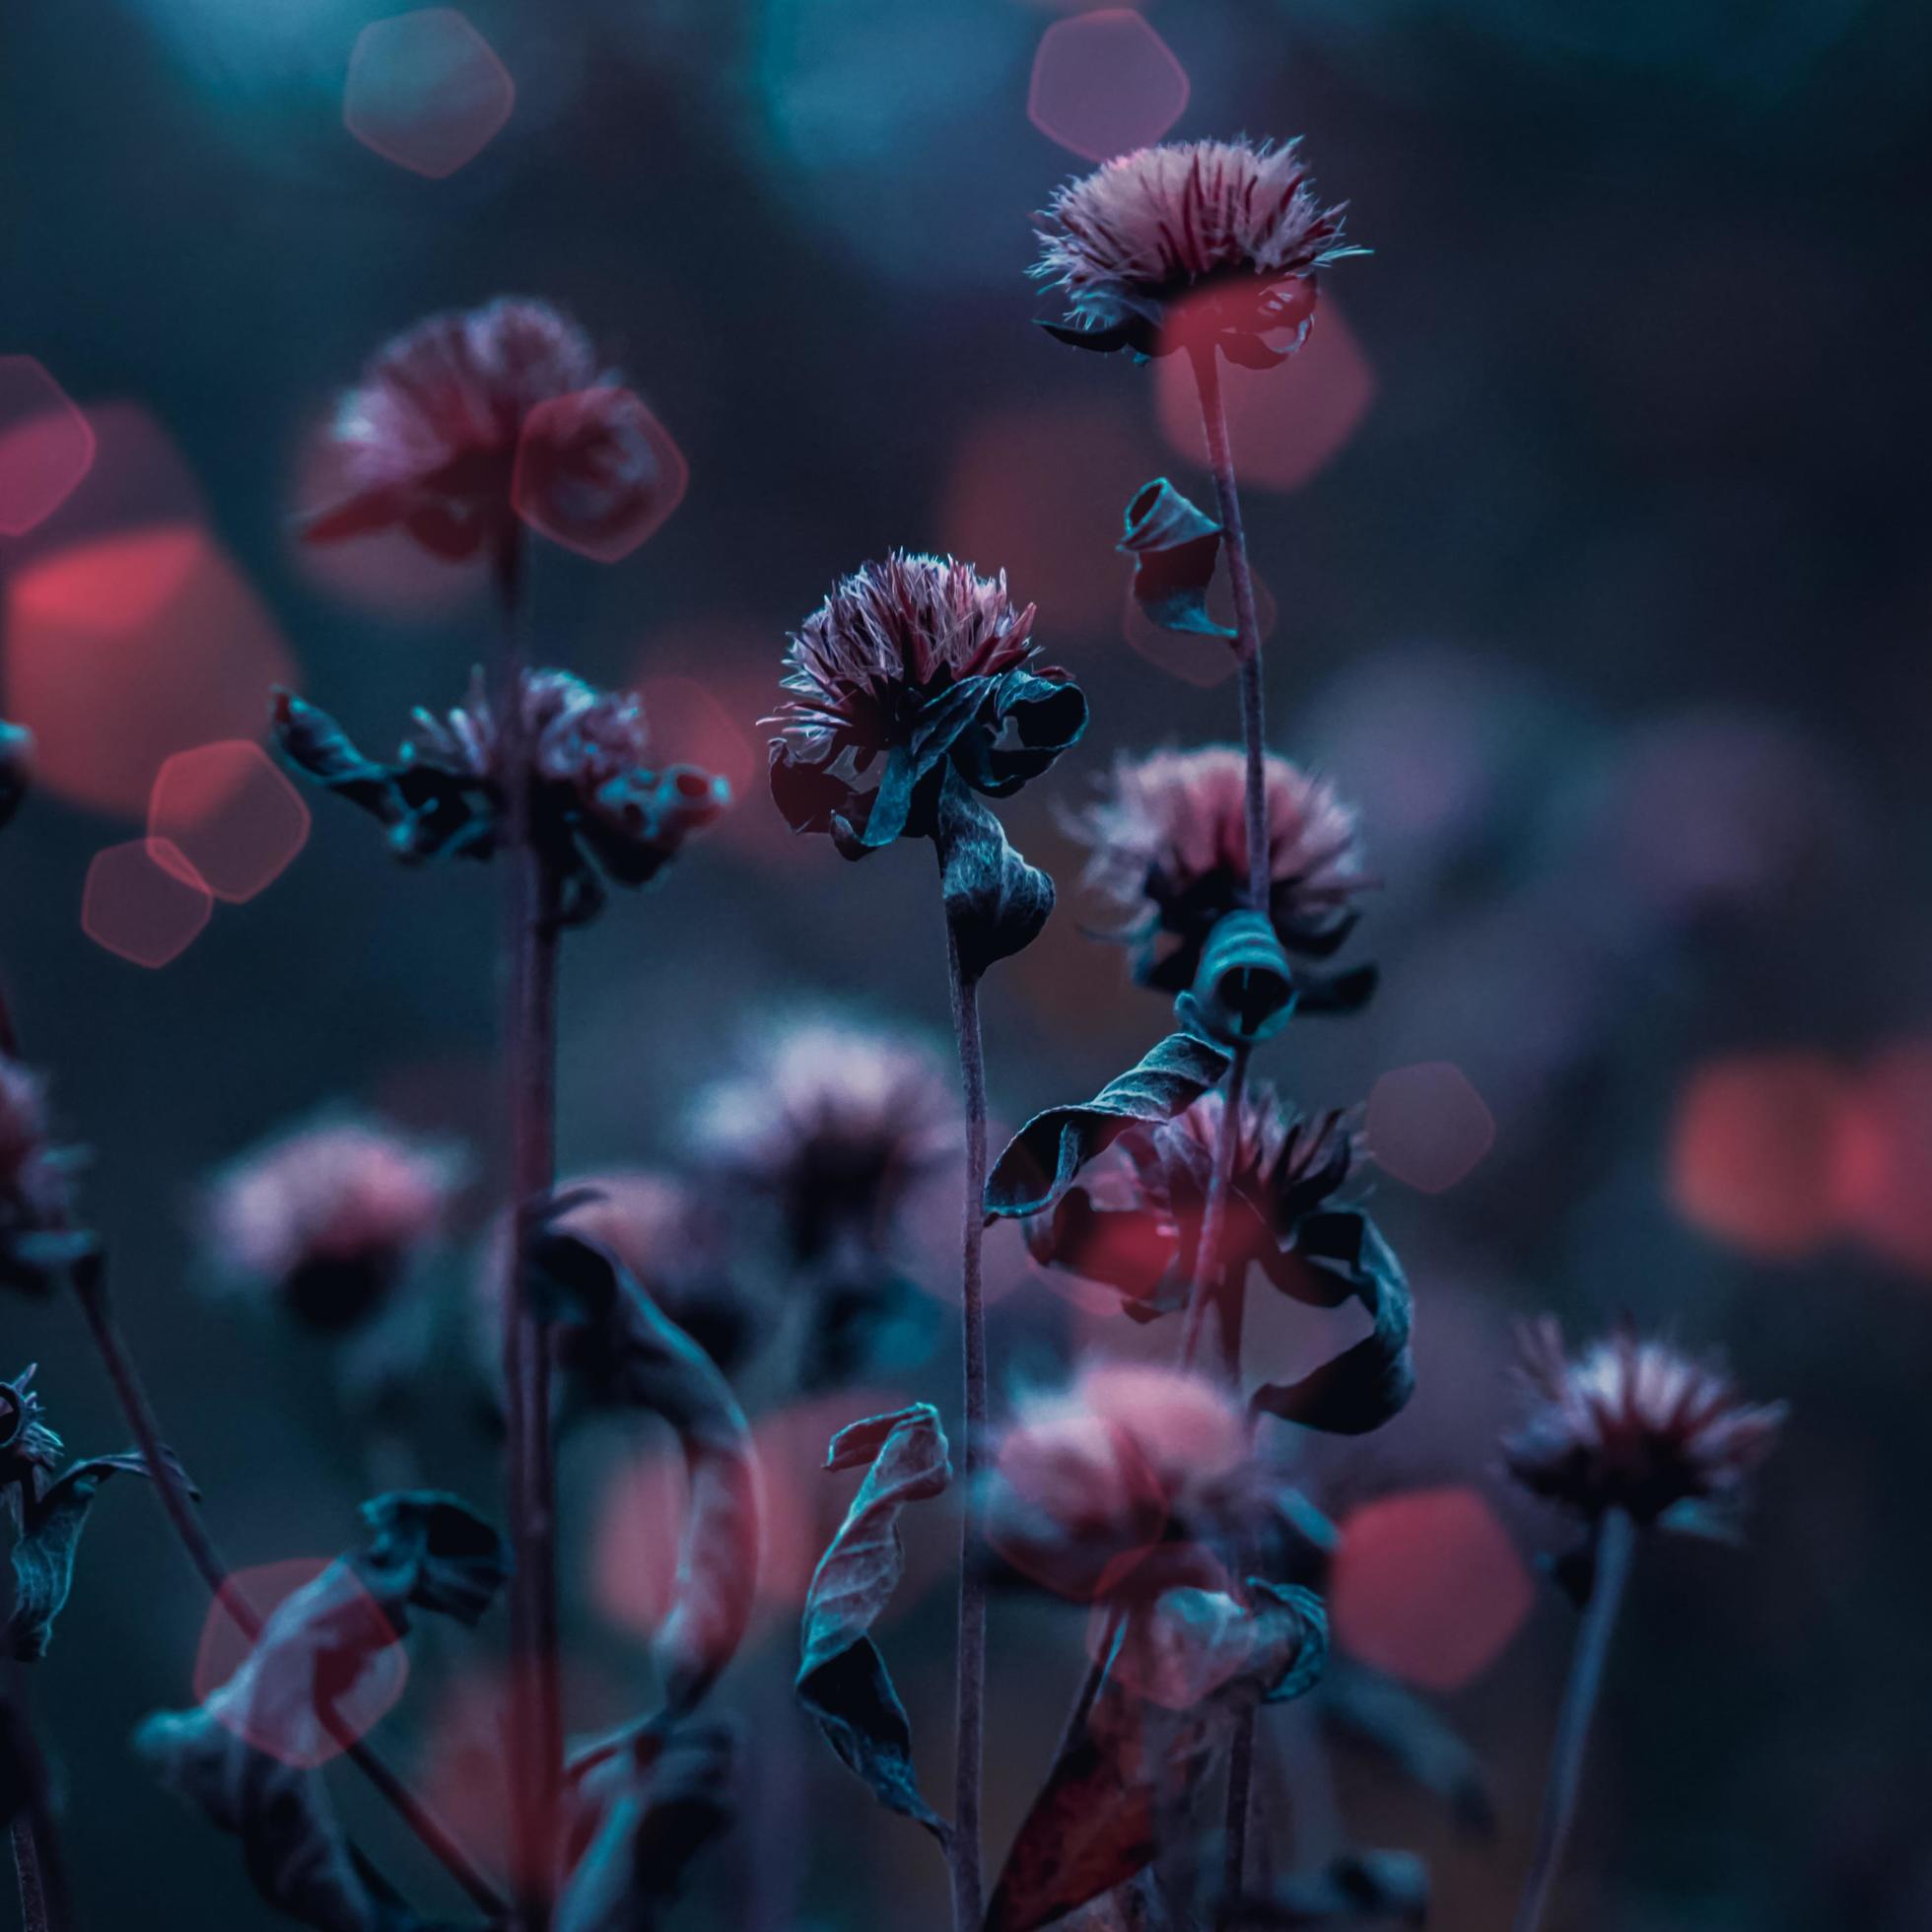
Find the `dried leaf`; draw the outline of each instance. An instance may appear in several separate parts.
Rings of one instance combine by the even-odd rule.
[[[1184,1022],[1214,1039],[1231,1045],[1254,1044],[1272,1038],[1285,1026],[1296,1004],[1296,988],[1286,953],[1268,915],[1252,910],[1225,915],[1210,932],[1191,992],[1181,995],[1176,1009]]]
[[[1230,1056],[1212,1044],[1186,1032],[1169,1035],[1085,1104],[1050,1108],[1033,1117],[1000,1155],[989,1176],[984,1203],[989,1215],[1006,1217],[1040,1214],[1057,1205],[1081,1170],[1136,1124],[1171,1120],[1223,1077]]]
[[[1232,640],[1238,633],[1215,622],[1208,613],[1206,599],[1214,572],[1223,534],[1222,526],[1204,513],[1163,477],[1142,486],[1127,507],[1124,538],[1116,547],[1136,559],[1133,592],[1150,621],[1170,631]]]
[[[1396,1920],[1414,1925],[1425,1923],[1429,1902],[1428,1875],[1423,1860],[1409,1852],[1372,1850],[1346,1853],[1333,1861],[1325,1871],[1289,1880],[1266,1898],[1241,1900],[1224,1908],[1218,1921],[1222,1932],[1279,1932],[1283,1929]]]
[[[654,1723],[667,1730],[699,1704],[738,1648],[750,1619],[756,1591],[761,1514],[760,1484],[750,1430],[728,1384],[706,1352],[667,1318],[608,1250],[553,1224],[537,1229],[528,1260],[533,1289],[561,1323],[559,1356],[566,1370],[592,1380],[599,1400],[656,1413],[675,1430],[687,1470],[689,1496],[672,1607],[652,1644],[663,1701]]]
[[[903,1575],[903,1553],[897,1519],[906,1504],[942,1494],[951,1475],[946,1441],[933,1407],[921,1403],[905,1410],[854,1423],[833,1439],[828,1455],[828,1471],[870,1465],[844,1522],[815,1570],[804,1605],[796,1694],[841,1759],[887,1808],[918,1822],[944,1843],[950,1830],[918,1791],[911,1760],[910,1723],[870,1630]]]
[[[947,921],[957,949],[963,977],[976,982],[993,963],[1021,951],[1040,933],[1055,905],[1055,888],[1048,874],[1024,861],[1008,842],[1000,820],[950,772],[940,792],[935,835],[941,869],[941,886]]]

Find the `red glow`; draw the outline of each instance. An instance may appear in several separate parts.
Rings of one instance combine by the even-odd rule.
[[[553,398],[530,409],[520,434],[513,482],[513,502],[521,519],[558,544],[601,563],[618,563],[648,540],[680,505],[689,483],[688,463],[668,432],[639,397],[627,389],[604,387]],[[613,487],[612,470],[636,475],[642,467],[643,483]]]
[[[1485,1103],[1457,1066],[1440,1061],[1391,1070],[1379,1077],[1371,1091],[1366,1114],[1367,1147],[1379,1167],[1417,1190],[1432,1194],[1444,1192],[1465,1178],[1487,1155],[1495,1139],[1495,1123]]]
[[[311,813],[292,783],[252,740],[228,740],[173,755],[163,765],[150,799],[148,828],[151,839],[167,842],[183,856],[216,898],[241,904],[258,894],[292,863],[308,839]]]
[[[1029,118],[1046,137],[1087,159],[1099,162],[1160,140],[1181,116],[1189,100],[1190,84],[1184,68],[1160,35],[1136,11],[1111,7],[1053,24],[1043,35],[1033,67],[1028,102]]]
[[[516,86],[492,47],[457,9],[438,6],[372,23],[359,34],[349,61],[343,123],[352,135],[382,158],[431,179],[446,179],[474,159],[505,125],[515,106]]]
[[[1221,380],[1236,470],[1243,486],[1287,491],[1308,482],[1346,446],[1368,411],[1377,389],[1373,369],[1331,296],[1323,295],[1302,347],[1276,368],[1253,372],[1222,361]],[[1157,413],[1163,437],[1173,452],[1205,469],[1206,446],[1189,356],[1178,352],[1160,358],[1154,363]],[[1185,310],[1176,326],[1187,327]]]
[[[43,522],[64,504],[86,476],[98,452],[95,432],[85,416],[41,364],[29,356],[0,356],[0,535],[18,539]]]
[[[82,926],[89,936],[105,949],[137,965],[156,970],[172,962],[198,937],[212,916],[213,896],[184,857],[166,840],[135,840],[101,851],[90,863],[83,891]]]
[[[1839,1164],[1841,1199],[1847,1220],[1868,1245],[1888,1261],[1918,1274],[1932,1276],[1932,1040],[1896,1045],[1879,1057],[1860,1081],[1845,1113]]]
[[[1490,1666],[1517,1634],[1534,1605],[1533,1582],[1505,1531],[1482,1496],[1465,1486],[1408,1492],[1364,1505],[1345,1520],[1332,1577],[1329,1608],[1337,1643],[1359,1660],[1432,1690],[1451,1690],[1466,1685]]]
[[[30,565],[9,582],[6,595],[5,677],[11,715],[35,732],[41,782],[50,793],[100,811],[143,816],[160,767],[171,754],[220,739],[261,734],[270,686],[295,682],[296,669],[275,627],[245,581],[200,528],[171,523],[65,548]]]
[[[345,1627],[351,1636],[371,1647],[367,1665],[334,1703],[330,1728],[310,1702],[309,1683],[259,1683],[244,1711],[217,1702],[216,1711],[246,1743],[288,1764],[310,1769],[341,1754],[347,1741],[359,1740],[400,1699],[408,1673],[406,1655],[376,1599],[349,1577]],[[291,1559],[235,1572],[207,1614],[197,1651],[193,1678],[195,1701],[204,1702],[247,1661],[253,1648],[235,1613],[243,1604],[264,1622],[283,1602],[331,1567],[328,1559]],[[302,1651],[299,1665],[307,1675],[310,1653]]]
[[[690,676],[667,674],[648,677],[636,688],[647,723],[649,755],[658,765],[691,763],[729,782],[734,808],[755,801],[764,782],[765,758],[704,683]]]
[[[1810,1254],[1829,1238],[1834,1228],[1849,1081],[1824,1055],[1788,1052],[1732,1058],[1697,1069],[1680,1097],[1672,1132],[1669,1187],[1678,1210],[1703,1231],[1754,1255],[1787,1260]]]

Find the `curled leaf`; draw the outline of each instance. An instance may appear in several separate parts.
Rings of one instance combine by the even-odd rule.
[[[910,1724],[882,1656],[868,1633],[902,1576],[904,1559],[897,1520],[906,1504],[938,1496],[951,1479],[947,1443],[932,1406],[920,1403],[902,1411],[853,1423],[831,1441],[827,1470],[870,1466],[841,1527],[816,1567],[804,1604],[796,1694],[841,1759],[888,1809],[915,1820],[944,1843],[950,1830],[920,1793],[912,1769]]]
[[[1223,534],[1222,526],[1205,514],[1163,476],[1141,487],[1127,507],[1124,538],[1116,548],[1136,559],[1133,592],[1150,621],[1170,631],[1232,640],[1238,633],[1213,621],[1207,611],[1206,596],[1214,572]]]
[[[958,952],[962,976],[976,982],[993,963],[1022,951],[1040,933],[1055,905],[1055,888],[1048,874],[1027,862],[1011,846],[998,818],[950,772],[939,795],[936,835],[946,919]]]
[[[1264,1385],[1252,1397],[1257,1410],[1327,1433],[1359,1434],[1379,1427],[1403,1409],[1414,1387],[1412,1300],[1401,1265],[1373,1222],[1357,1209],[1327,1209],[1304,1214],[1296,1227],[1295,1252],[1307,1267],[1277,1276],[1277,1285],[1312,1306],[1335,1307],[1351,1298],[1359,1301],[1374,1324],[1369,1335],[1294,1383]]]
[[[565,1370],[592,1381],[599,1401],[656,1413],[675,1431],[687,1470],[689,1499],[672,1607],[652,1644],[663,1700],[655,1722],[660,1730],[672,1726],[700,1703],[739,1647],[756,1598],[762,1497],[750,1430],[726,1380],[705,1351],[667,1318],[607,1249],[554,1224],[537,1229],[527,1258],[534,1289],[560,1322],[559,1358]]]
[[[997,1159],[988,1178],[985,1197],[986,1211],[993,1216],[1028,1216],[1046,1211],[1058,1203],[1082,1169],[1137,1124],[1152,1124],[1172,1119],[1222,1078],[1230,1057],[1213,1044],[1182,1031],[1159,1041],[1135,1067],[1112,1081],[1087,1103],[1045,1109],[1025,1125]]]
[[[1191,992],[1182,995],[1176,1006],[1183,1020],[1217,1040],[1233,1045],[1260,1043],[1276,1035],[1286,1023],[1296,1003],[1296,989],[1286,953],[1268,914],[1241,910],[1222,917],[1209,933]]]
[[[1282,1929],[1391,1921],[1419,1926],[1426,1921],[1429,1902],[1428,1869],[1415,1854],[1400,1851],[1369,1850],[1349,1852],[1334,1860],[1324,1871],[1288,1880],[1268,1897],[1241,1900],[1224,1907],[1218,1922],[1221,1932],[1278,1932]]]
[[[279,747],[287,759],[313,780],[355,803],[386,825],[394,826],[409,814],[387,768],[363,755],[330,714],[285,690],[276,689],[272,702],[272,724]]]

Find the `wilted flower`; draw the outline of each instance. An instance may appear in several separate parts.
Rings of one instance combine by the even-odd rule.
[[[1267,1492],[1251,1454],[1247,1420],[1235,1397],[1214,1380],[1189,1370],[1109,1361],[1084,1368],[1069,1391],[1023,1399],[998,1444],[987,1491],[987,1535],[995,1552],[1024,1575],[1061,1594],[1085,1601],[1141,1586],[1162,1589],[1200,1579],[1148,1561],[1156,1550],[1169,1546],[1190,1564],[1224,1546],[1237,1557],[1246,1525],[1258,1517]]]
[[[1557,1320],[1546,1316],[1521,1331],[1521,1374],[1530,1399],[1529,1413],[1502,1444],[1509,1469],[1528,1489],[1592,1519],[1619,1508],[1643,1525],[1674,1517],[1694,1526],[1699,1516],[1714,1515],[1719,1524],[1740,1500],[1746,1480],[1770,1451],[1787,1411],[1785,1404],[1747,1404],[1723,1371],[1690,1358],[1662,1341],[1641,1339],[1626,1323],[1571,1360]]]
[[[0,1052],[0,1285],[43,1293],[52,1285],[54,1265],[66,1255],[73,1238],[67,1228],[71,1208],[71,1171],[77,1157],[73,1150],[55,1145],[51,1136],[43,1077]]]
[[[0,720],[0,827],[4,827],[12,818],[25,798],[33,777],[34,742],[32,731]]]
[[[774,798],[794,831],[829,832],[847,858],[858,858],[904,835],[932,836],[947,776],[988,796],[1007,796],[1046,768],[1083,732],[1086,700],[1064,669],[1034,666],[1033,605],[1016,606],[1001,575],[989,581],[958,560],[895,552],[842,580],[789,645],[784,686],[792,694],[773,720],[785,733],[772,743],[771,781]],[[883,758],[877,785],[866,791],[858,784]]]
[[[645,884],[676,854],[688,834],[710,822],[730,802],[725,781],[688,765],[649,768],[646,721],[637,698],[603,691],[565,671],[526,671],[522,684],[531,830],[555,885],[558,920],[571,925],[592,918],[603,902],[600,878],[631,886]],[[388,766],[367,759],[328,715],[286,692],[277,695],[275,721],[281,747],[292,763],[380,819],[398,856],[414,862],[448,855],[487,860],[497,848],[505,793],[501,731],[484,678],[477,670],[464,703],[440,718],[419,708],[414,715],[417,731]]]
[[[1238,746],[1216,746],[1119,758],[1100,794],[1066,818],[1068,832],[1090,850],[1084,882],[1102,896],[1120,920],[1115,935],[1133,945],[1135,978],[1148,987],[1175,994],[1192,985],[1208,938],[1219,922],[1247,900],[1246,757]],[[1265,765],[1265,798],[1269,823],[1270,919],[1282,945],[1301,961],[1326,959],[1343,945],[1355,924],[1354,899],[1369,882],[1362,870],[1357,817],[1328,783],[1272,754]],[[1330,977],[1300,964],[1294,980],[1301,1011],[1358,1004],[1373,990],[1372,968]]]
[[[647,520],[665,482],[643,406],[599,362],[586,333],[557,310],[537,300],[500,298],[472,310],[434,315],[381,348],[340,405],[332,436],[346,473],[346,497],[307,524],[309,540],[329,542],[399,525],[437,556],[464,560],[512,526],[524,486],[530,519],[556,534],[593,548],[627,523]]]
[[[1343,244],[1343,206],[1324,206],[1315,195],[1295,142],[1258,146],[1245,139],[1159,145],[1128,153],[1059,189],[1042,217],[1042,254],[1032,274],[1067,294],[1070,326],[1052,329],[1060,340],[1103,353],[1127,348],[1141,360],[1181,346],[1169,328],[1176,304],[1188,301],[1190,330],[1198,318],[1208,341],[1246,366],[1265,368],[1283,357],[1261,338],[1304,324],[1313,305],[1317,269],[1359,249]]]
[[[0,1381],[0,1507],[5,1507],[17,1529],[24,1523],[24,1509],[38,1500],[65,1451],[60,1437],[41,1420],[42,1406],[33,1385],[37,1365],[31,1364],[10,1381]]]
[[[360,1326],[385,1302],[415,1257],[441,1233],[464,1163],[450,1148],[403,1135],[375,1121],[339,1116],[302,1125],[235,1160],[212,1180],[205,1204],[207,1236],[223,1281],[232,1288],[274,1295],[301,1323],[335,1334]]]

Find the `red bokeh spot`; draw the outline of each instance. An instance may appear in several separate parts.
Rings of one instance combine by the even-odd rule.
[[[1535,1603],[1531,1577],[1505,1531],[1482,1496],[1465,1486],[1408,1492],[1364,1505],[1346,1518],[1333,1571],[1329,1607],[1336,1642],[1351,1656],[1413,1684],[1443,1692],[1465,1686],[1492,1664],[1520,1629]]]
[[[1795,1052],[1734,1058],[1702,1067],[1691,1076],[1679,1101],[1671,1136],[1670,1192],[1679,1210],[1703,1231],[1754,1255],[1790,1260],[1813,1252],[1834,1233],[1849,1080],[1823,1055]]]
[[[29,356],[0,356],[0,535],[18,539],[40,524],[65,503],[86,476],[96,457],[96,433],[86,417],[39,362]]]
[[[1371,1155],[1382,1169],[1421,1192],[1440,1193],[1456,1185],[1478,1166],[1493,1145],[1496,1128],[1488,1108],[1462,1071],[1452,1064],[1440,1061],[1394,1070],[1380,1076],[1371,1091],[1366,1114],[1366,1140]]]
[[[217,899],[241,904],[258,894],[290,865],[308,839],[310,811],[292,783],[257,744],[247,740],[229,740],[173,755],[163,766],[150,798],[148,828],[151,840],[165,841],[182,855]]]
[[[1845,1116],[1839,1165],[1841,1203],[1845,1217],[1857,1234],[1883,1258],[1919,1274],[1932,1275],[1932,1041],[1901,1043],[1881,1055],[1858,1082]]]
[[[692,764],[728,781],[734,809],[755,801],[764,781],[766,759],[703,681],[678,673],[648,676],[636,688],[647,724],[649,755],[656,765]]]
[[[432,179],[447,178],[474,159],[504,126],[514,109],[516,92],[513,80],[490,45],[457,9],[430,7],[373,23],[358,37],[349,62],[343,118],[349,133],[382,158]]]
[[[1323,295],[1302,347],[1276,367],[1255,372],[1222,361],[1220,374],[1235,468],[1243,486],[1286,491],[1308,482],[1344,448],[1365,416],[1377,390],[1373,369],[1331,296]],[[1206,468],[1206,446],[1190,357],[1180,351],[1155,360],[1156,409],[1163,437],[1175,453]],[[1175,326],[1187,328],[1185,309]]]
[[[11,717],[36,733],[40,779],[47,791],[92,809],[142,817],[160,767],[171,754],[218,739],[259,735],[265,727],[270,686],[295,683],[295,666],[267,612],[225,555],[195,526],[149,527],[56,551],[17,574],[6,588],[5,671]]]
[[[668,432],[638,396],[626,389],[604,386],[550,399],[528,412],[518,441],[512,501],[522,520],[551,540],[598,562],[614,563],[629,555],[656,531],[681,503],[690,479],[686,460]]]
[[[363,1736],[400,1699],[408,1673],[406,1655],[376,1598],[349,1578],[342,1627],[352,1636],[366,1639],[371,1650],[367,1665],[326,1716],[314,1708],[308,1685],[279,1686],[264,1679],[243,1709],[238,1699],[217,1703],[216,1713],[248,1745],[294,1766],[310,1768],[326,1762]],[[244,1605],[261,1623],[285,1601],[331,1567],[329,1558],[291,1559],[235,1572],[207,1613],[194,1665],[194,1698],[203,1703],[247,1661],[254,1647],[236,1613]],[[309,1660],[305,1654],[301,1661],[306,1677]]]
[[[166,840],[135,840],[101,851],[90,863],[83,892],[82,923],[84,931],[101,946],[133,963],[153,969],[164,967],[182,954],[206,927],[212,914],[213,895],[185,858]]]
[[[1181,116],[1191,93],[1187,74],[1171,49],[1138,13],[1123,8],[1109,8],[1055,23],[1043,35],[1033,67],[1028,102],[1029,119],[1051,140],[1089,160],[1102,161],[1160,140]]]

